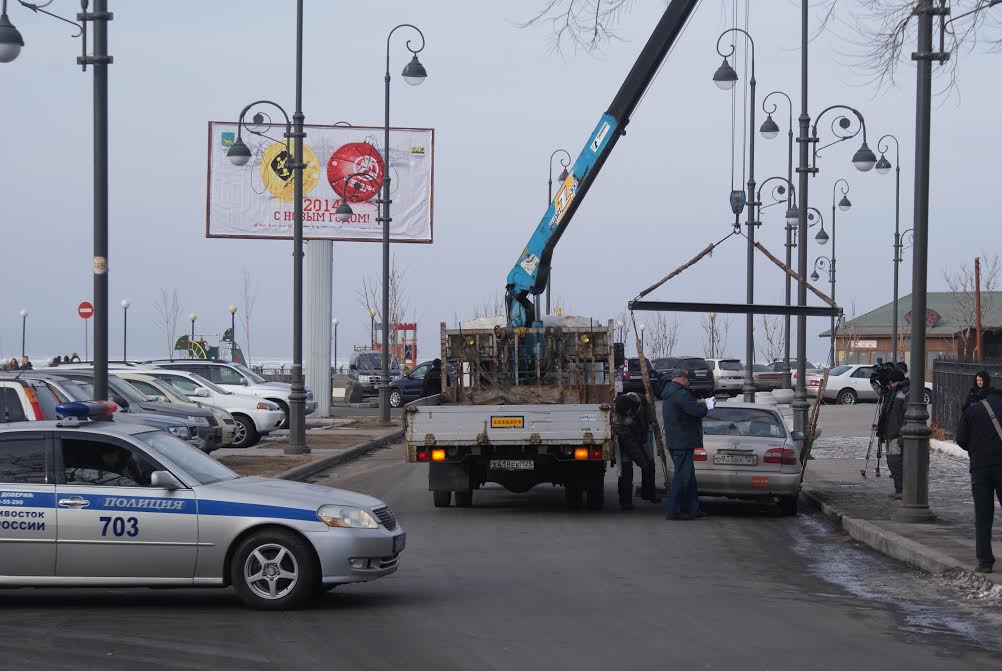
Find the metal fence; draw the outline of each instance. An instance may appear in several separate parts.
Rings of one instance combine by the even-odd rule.
[[[287,366],[252,366],[253,370],[270,382],[278,382],[291,383],[292,379],[292,368],[290,364]],[[343,365],[337,368],[331,367],[331,375],[341,374],[347,371]]]
[[[934,389],[932,407],[932,422],[934,430],[946,436],[952,436],[959,421],[965,400],[974,382],[974,377],[977,372],[983,370],[989,373],[995,387],[1002,387],[1002,363],[974,363],[951,361],[943,359],[938,359],[933,362],[933,381]]]

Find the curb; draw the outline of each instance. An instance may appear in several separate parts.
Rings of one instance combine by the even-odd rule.
[[[374,450],[401,439],[405,433],[402,428],[394,432],[372,440],[356,444],[339,453],[320,458],[312,461],[286,470],[273,476],[275,478],[302,482],[311,476],[345,462],[356,458]]]
[[[850,516],[836,509],[820,495],[804,487],[802,493],[806,500],[827,516],[835,520],[839,527],[852,538],[887,556],[933,574],[961,574],[966,578],[983,581],[985,587],[1002,584],[1002,579],[994,574],[988,575],[976,574],[965,564],[948,555],[870,522]]]

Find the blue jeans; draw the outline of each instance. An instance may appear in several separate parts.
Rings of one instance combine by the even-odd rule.
[[[674,465],[674,471],[667,499],[666,519],[676,519],[681,515],[695,515],[700,512],[698,496],[698,488],[695,475],[692,450],[671,450],[670,454]]]

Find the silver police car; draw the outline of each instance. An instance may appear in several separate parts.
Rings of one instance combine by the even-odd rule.
[[[395,572],[407,537],[384,502],[365,495],[327,487],[258,477],[242,477],[171,435],[145,426],[86,420],[88,403],[76,402],[58,407],[64,420],[0,424],[0,586],[157,586],[232,586],[246,605],[276,611],[300,606],[316,593],[340,584],[373,580]]]

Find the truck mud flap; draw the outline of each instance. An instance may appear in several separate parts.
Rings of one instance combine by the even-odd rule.
[[[429,468],[429,491],[466,491],[471,489],[470,477],[467,465],[459,463],[430,463]]]

